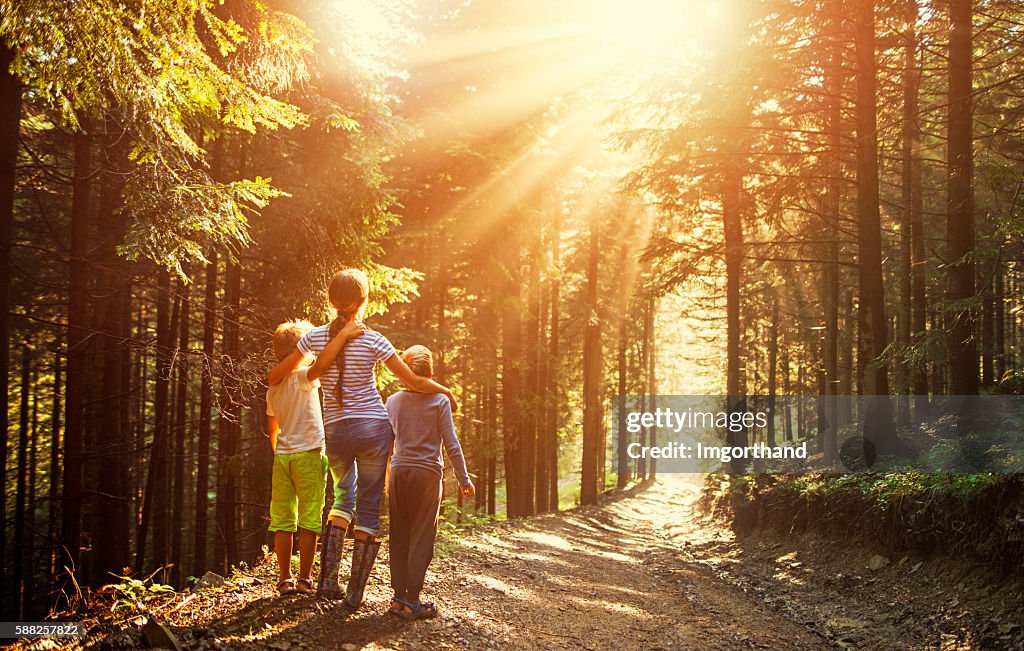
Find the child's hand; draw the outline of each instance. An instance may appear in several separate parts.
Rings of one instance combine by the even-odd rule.
[[[368,329],[362,321],[354,320],[348,323],[337,333],[336,337],[340,337],[345,340],[355,338],[362,335]]]
[[[475,495],[476,491],[474,484],[470,481],[466,486],[460,487],[460,493],[464,496],[470,497]]]

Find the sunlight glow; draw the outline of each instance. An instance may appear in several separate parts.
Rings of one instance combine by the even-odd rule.
[[[701,41],[721,23],[728,9],[725,2],[712,0],[708,3],[683,0],[635,0],[627,4],[616,2],[595,3],[589,26],[596,38],[604,60],[629,61],[636,65],[647,66],[684,57],[703,45]]]

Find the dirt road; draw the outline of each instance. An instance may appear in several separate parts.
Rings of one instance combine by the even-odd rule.
[[[388,615],[387,562],[378,565],[365,606],[358,613],[348,614],[341,606],[307,597],[274,598],[269,566],[256,573],[263,581],[212,599],[204,596],[178,608],[167,618],[189,648],[202,649],[462,649],[820,649],[824,648],[927,649],[1019,648],[1020,584],[993,585],[977,567],[954,571],[935,559],[898,558],[874,570],[868,569],[875,552],[823,540],[750,538],[737,540],[721,525],[700,521],[692,506],[699,484],[670,480],[612,499],[603,506],[525,520],[478,527],[442,543],[423,597],[438,604],[442,614],[435,620],[407,622]],[[989,637],[979,636],[979,622],[991,628]]]

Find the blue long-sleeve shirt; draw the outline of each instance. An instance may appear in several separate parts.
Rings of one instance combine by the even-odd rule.
[[[444,394],[400,391],[389,398],[386,404],[388,417],[395,434],[395,449],[391,462],[392,468],[407,467],[424,468],[435,472],[443,478],[442,444],[461,486],[467,486],[470,482],[463,453],[455,431],[449,399]]]

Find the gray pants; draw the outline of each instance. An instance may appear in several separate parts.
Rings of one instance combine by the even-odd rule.
[[[391,469],[389,494],[390,516],[389,549],[392,587],[397,598],[418,603],[426,571],[433,557],[442,487],[441,480],[437,473],[426,469],[411,467],[399,467]]]

